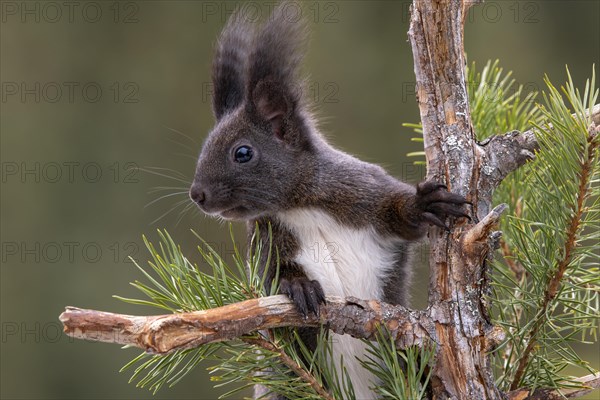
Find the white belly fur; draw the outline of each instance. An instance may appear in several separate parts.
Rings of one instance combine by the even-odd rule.
[[[362,299],[383,299],[383,283],[388,272],[394,268],[395,257],[402,239],[396,238],[392,239],[382,237],[371,227],[358,229],[342,225],[327,213],[316,209],[296,209],[279,214],[279,218],[298,238],[300,250],[295,260],[303,269],[309,279],[319,281],[326,295],[343,297],[352,296]],[[376,379],[357,362],[356,357],[364,358],[365,346],[362,342],[347,335],[332,334],[333,353],[339,363],[339,356],[343,355],[344,363],[353,385],[357,400],[373,399],[377,396],[368,388]]]

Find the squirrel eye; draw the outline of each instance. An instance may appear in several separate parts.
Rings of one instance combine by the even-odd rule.
[[[234,157],[235,161],[239,163],[245,163],[251,160],[253,155],[253,151],[251,147],[247,146],[244,145],[239,147],[235,150]]]

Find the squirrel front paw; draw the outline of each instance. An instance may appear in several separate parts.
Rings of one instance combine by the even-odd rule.
[[[289,279],[283,278],[280,281],[280,292],[287,295],[295,305],[298,311],[305,317],[306,317],[310,311],[319,317],[319,306],[326,303],[323,290],[319,282],[315,280],[310,280],[305,277],[294,277]]]
[[[450,230],[444,221],[448,216],[463,217],[470,219],[472,218],[464,211],[463,206],[470,203],[463,196],[449,192],[446,185],[431,181],[425,181],[417,184],[416,205],[420,212],[422,220],[446,230]]]

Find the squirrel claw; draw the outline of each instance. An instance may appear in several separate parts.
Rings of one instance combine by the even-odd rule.
[[[423,219],[424,219],[428,222],[441,228],[447,231],[449,231],[450,230],[448,226],[434,214],[428,212],[424,212],[422,215]]]
[[[473,204],[466,200],[463,196],[449,192],[446,185],[430,181],[425,181],[417,185],[417,206],[421,211],[421,217],[424,221],[449,231],[449,227],[443,222],[449,216],[466,218],[471,221],[470,215],[463,210],[464,204]]]
[[[292,301],[300,313],[306,318],[310,312],[311,313],[318,317],[320,316],[319,308],[320,304],[325,304],[325,296],[322,288],[319,282],[315,280],[312,281],[305,277],[295,277],[290,279],[282,278],[280,282],[280,292],[287,295]]]
[[[417,193],[423,195],[425,195],[440,189],[447,189],[447,185],[431,181],[422,181],[424,182],[420,182],[417,186]]]

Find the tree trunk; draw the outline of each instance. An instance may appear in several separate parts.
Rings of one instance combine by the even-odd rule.
[[[428,179],[446,183],[450,191],[466,196],[473,204],[473,221],[486,217],[491,207],[491,190],[484,191],[480,181],[484,158],[481,149],[475,140],[471,122],[465,75],[465,59],[463,47],[463,27],[469,3],[461,0],[417,0],[413,2],[409,35],[413,51],[418,101],[424,135]],[[488,238],[498,239],[499,234],[490,234],[490,230],[504,208],[498,208],[486,225],[455,225],[451,234],[437,228],[430,228],[429,235],[431,249],[430,260],[429,313],[436,325],[433,339],[438,345],[432,380],[433,398],[438,399],[454,398],[465,399],[500,399],[501,395],[494,383],[489,355],[493,343],[487,337],[493,336],[484,297],[488,290],[486,260],[493,244]]]

